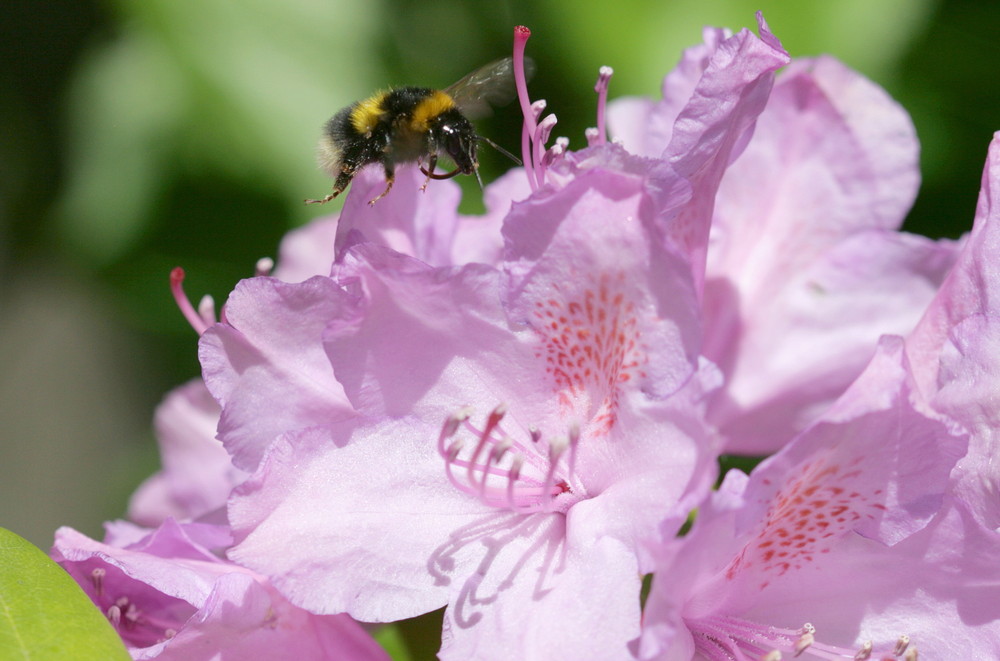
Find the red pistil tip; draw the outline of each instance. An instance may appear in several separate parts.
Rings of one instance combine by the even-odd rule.
[[[532,112],[527,87],[525,68],[525,49],[527,41],[531,33],[527,27],[517,25],[514,29],[513,62],[516,90],[524,121],[522,136],[522,159],[532,190],[537,189],[538,182],[533,171],[534,167],[531,151],[530,138],[534,135],[536,128],[536,117]]]

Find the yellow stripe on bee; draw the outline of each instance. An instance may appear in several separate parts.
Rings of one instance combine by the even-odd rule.
[[[382,91],[358,103],[354,109],[350,114],[350,122],[357,133],[363,135],[367,135],[371,133],[385,114],[383,106],[384,100],[389,92]]]
[[[441,90],[435,90],[427,97],[418,102],[413,111],[410,123],[410,129],[415,132],[419,133],[423,133],[429,130],[429,122],[444,112],[455,107],[454,101],[451,96]]]

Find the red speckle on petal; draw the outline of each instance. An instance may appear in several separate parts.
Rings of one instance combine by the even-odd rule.
[[[648,360],[640,335],[635,304],[628,299],[625,273],[596,273],[592,282],[573,293],[569,301],[554,296],[536,304],[535,316],[539,323],[535,327],[543,340],[537,355],[545,361],[546,369],[562,402],[569,405],[570,409],[591,422],[591,433],[606,433],[615,425],[621,385],[646,375],[641,369]],[[579,410],[582,401],[587,410]]]
[[[829,545],[820,548],[820,541],[843,536],[861,519],[877,519],[886,506],[879,501],[882,489],[866,490],[865,466],[856,460],[851,462],[852,470],[843,471],[834,458],[827,457],[802,464],[793,470],[791,479],[772,497],[758,530],[726,570],[726,578],[733,579],[743,570],[756,566],[760,574],[758,587],[763,588],[776,577],[814,561],[816,555],[829,552]],[[761,479],[765,486],[772,483],[769,479]]]

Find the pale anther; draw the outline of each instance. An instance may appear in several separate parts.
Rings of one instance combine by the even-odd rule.
[[[903,654],[906,650],[909,645],[910,641],[909,636],[905,635],[901,635],[897,641],[894,650],[894,655],[899,656]]]
[[[255,265],[255,274],[258,276],[266,276],[270,274],[274,267],[274,260],[269,257],[263,257],[258,260]]]
[[[214,298],[210,295],[206,294],[200,299],[197,311],[202,320],[208,325],[215,324],[216,316]]]
[[[865,661],[870,658],[873,648],[873,644],[870,640],[864,642],[858,652],[855,654],[854,659],[856,661]]]
[[[452,437],[457,431],[462,420],[455,416],[448,417],[442,427],[440,438],[442,440]]]
[[[765,654],[760,657],[760,661],[781,661],[782,657],[781,652],[777,650],[773,650]]]
[[[487,422],[487,427],[489,428],[494,426],[501,421],[507,412],[508,408],[504,403],[497,405],[491,413]]]
[[[573,420],[569,426],[569,444],[574,445],[579,441],[581,432],[580,427],[579,421]]]
[[[91,573],[91,580],[94,586],[95,592],[97,596],[101,596],[103,593],[103,580],[106,574],[106,570],[102,568],[94,568]]]
[[[813,633],[807,630],[796,642],[794,650],[794,656],[798,657],[816,641]]]
[[[559,436],[550,441],[549,448],[550,461],[554,463],[558,460],[569,446],[569,439],[566,437]]]
[[[509,438],[505,438],[496,444],[491,453],[491,457],[490,461],[497,464],[500,460],[512,446],[512,442]]]
[[[511,484],[519,479],[524,460],[520,455],[516,455],[512,460],[512,464],[509,471]]]

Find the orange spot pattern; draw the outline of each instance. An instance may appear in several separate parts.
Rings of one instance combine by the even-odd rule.
[[[555,292],[548,299],[535,301],[535,329],[542,337],[541,347],[536,355],[545,361],[546,371],[552,378],[563,408],[584,415],[592,422],[591,433],[607,433],[616,422],[621,384],[646,376],[642,368],[648,358],[641,343],[635,304],[625,296],[625,275],[602,273],[597,281],[570,296],[563,292],[559,285],[553,285]],[[590,403],[600,403],[589,411],[576,411],[580,395],[590,394]]]
[[[833,542],[854,528],[863,518],[875,519],[879,510],[887,509],[881,502],[883,489],[865,489],[863,477],[863,457],[857,457],[844,466],[832,461],[820,459],[801,465],[796,478],[778,492],[770,502],[762,527],[726,570],[726,578],[733,579],[739,571],[755,565],[761,570],[764,577],[758,588],[764,589],[773,577],[780,576],[793,569],[799,569],[814,561],[817,556],[829,552]]]

